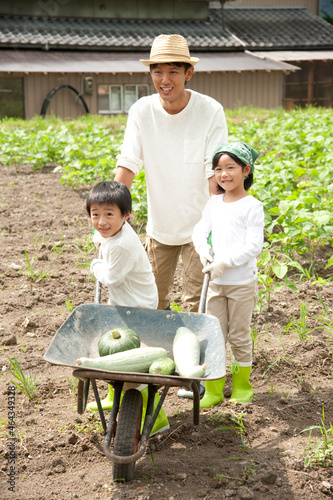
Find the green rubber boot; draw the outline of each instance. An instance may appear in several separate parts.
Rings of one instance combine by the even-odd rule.
[[[101,405],[103,410],[111,410],[113,406],[114,391],[113,386],[109,384],[108,387],[109,387],[109,391],[107,396],[102,400],[101,401]],[[87,405],[87,409],[91,411],[98,411],[97,403],[95,401],[93,402],[92,402]],[[121,401],[124,394],[122,391],[121,396]]]
[[[253,388],[249,380],[250,375],[252,367],[251,366],[247,367],[242,367],[238,365],[234,368],[232,375],[232,384],[233,390],[230,399],[231,402],[248,402],[252,399],[253,395]]]
[[[225,376],[221,379],[210,381],[205,381],[205,393],[204,397],[200,401],[200,408],[209,408],[218,404],[219,403],[224,401],[223,389],[225,384]]]
[[[158,433],[161,433],[170,428],[169,422],[167,417],[162,408],[161,408],[158,414],[154,425],[150,434],[150,437]],[[141,389],[141,393],[143,398],[143,405],[142,416],[141,433],[142,431],[147,408],[148,396],[148,386],[144,387],[146,388]],[[156,392],[154,399],[153,412],[154,413],[157,406],[160,400],[159,394]]]

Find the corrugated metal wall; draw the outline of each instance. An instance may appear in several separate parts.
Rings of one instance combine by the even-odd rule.
[[[222,73],[195,73],[188,87],[199,92],[209,95],[222,103],[224,107],[230,109],[240,106],[251,106],[265,108],[274,108],[283,105],[283,74],[279,72],[246,72],[238,73],[234,72]],[[26,118],[28,119],[36,115],[40,114],[44,100],[51,90],[63,84],[70,85],[81,93],[83,89],[83,83],[84,75],[70,74],[65,75],[57,74],[30,74],[24,76],[24,89]],[[152,93],[154,91],[149,74],[113,74],[93,75],[93,95],[82,93],[91,114],[97,114],[97,84],[133,83],[149,84]],[[54,94],[47,109],[47,114],[52,113],[56,116],[67,118],[76,117],[85,114],[84,107],[73,91],[63,88]]]
[[[318,15],[319,11],[319,0],[234,0],[226,3],[225,6],[236,7],[240,6],[245,7],[258,7],[262,6],[267,7],[299,7],[297,6],[305,7],[311,12]]]

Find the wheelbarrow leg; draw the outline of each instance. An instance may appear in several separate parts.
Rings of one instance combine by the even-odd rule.
[[[100,399],[97,388],[95,379],[91,379],[91,384],[93,388],[95,399],[96,400],[99,413],[102,423],[104,432],[106,432],[106,423],[103,410],[101,404]]]
[[[78,379],[77,394],[77,412],[82,415],[85,411],[88,399],[90,381],[89,377],[88,379]]]
[[[148,383],[148,397],[145,415],[144,421],[144,425],[142,431],[142,436],[144,436],[147,430],[147,439],[148,439],[157,419],[166,396],[169,388],[168,386],[165,386],[159,399],[159,401],[154,412],[155,397],[158,387]]]
[[[191,381],[191,388],[193,392],[193,422],[194,426],[199,424],[200,404],[200,396],[199,383],[195,381]]]
[[[104,447],[109,449],[111,441],[112,435],[114,434],[117,416],[119,411],[121,395],[123,384],[123,382],[115,382],[113,388],[114,386],[114,397],[113,404],[107,430],[106,435],[104,442]]]

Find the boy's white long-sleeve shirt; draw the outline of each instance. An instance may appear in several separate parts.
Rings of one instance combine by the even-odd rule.
[[[209,198],[208,179],[214,175],[212,168],[212,155],[217,147],[228,140],[227,124],[223,108],[220,103],[205,95],[192,91],[188,105],[179,113],[174,115],[167,113],[161,105],[159,95],[155,94],[139,99],[130,109],[121,153],[117,158],[117,166],[125,167],[137,175],[144,164],[147,185],[148,215],[147,234],[161,243],[169,245],[182,245],[190,242],[194,225],[199,221],[204,207]]]
[[[195,227],[193,233],[193,242],[198,253],[204,245],[208,249],[207,238],[212,231],[212,244],[215,262],[223,261],[226,265],[223,276],[215,279],[214,283],[226,285],[239,285],[249,283],[257,279],[257,258],[262,251],[264,238],[263,232],[264,226],[264,217],[263,206],[260,201],[249,195],[235,202],[227,203],[223,202],[224,194],[212,196],[203,210],[202,217]]]
[[[94,242],[101,244],[102,252],[102,259],[100,263],[97,259],[92,268],[95,278],[104,285],[108,287],[109,295],[109,304],[116,306],[125,306],[152,309],[156,309],[158,304],[158,292],[151,266],[149,262],[148,257],[138,236],[129,224],[125,222],[120,232],[114,236],[108,238],[104,238],[96,231],[93,238]]]

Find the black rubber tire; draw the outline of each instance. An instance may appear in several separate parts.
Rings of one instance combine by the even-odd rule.
[[[137,450],[140,437],[140,433],[142,413],[143,399],[139,390],[131,389],[125,392],[119,412],[113,451],[114,455],[125,456],[133,455]],[[119,464],[113,463],[112,472],[113,480],[121,480],[130,481],[134,478],[135,466],[135,462],[128,464]]]

